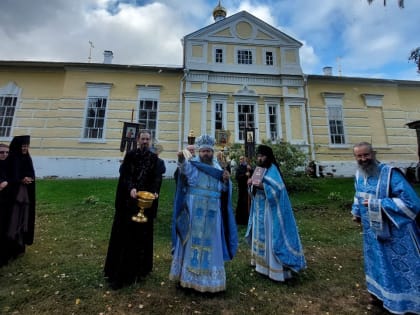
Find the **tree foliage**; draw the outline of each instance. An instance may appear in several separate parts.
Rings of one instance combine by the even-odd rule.
[[[269,141],[263,141],[264,144],[271,147],[274,155],[284,177],[288,178],[296,175],[303,172],[307,159],[307,157],[305,153],[301,151],[298,147],[287,142],[272,143]]]
[[[270,141],[263,141],[262,143],[272,148],[274,156],[281,170],[288,192],[307,191],[312,191],[312,179],[306,176],[305,169],[307,162],[307,156],[299,147],[286,142],[273,143]],[[235,143],[230,148],[230,158],[237,161],[240,155],[245,156],[244,148],[242,144]],[[255,155],[249,159],[252,166],[256,167]],[[258,145],[254,148],[257,149]]]
[[[420,47],[416,47],[418,48],[413,49],[410,54],[409,60],[412,60],[415,64],[416,62],[417,68],[417,72],[420,73]]]
[[[398,5],[400,8],[404,8],[404,0],[396,0],[398,1]],[[367,0],[370,5],[374,0]],[[386,4],[386,0],[383,0],[384,7],[385,5],[386,7],[387,2]]]

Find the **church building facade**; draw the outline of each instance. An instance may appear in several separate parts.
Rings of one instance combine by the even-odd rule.
[[[312,161],[334,176],[351,176],[354,172],[352,144],[362,141],[372,142],[381,160],[402,167],[415,166],[419,160],[417,135],[413,122],[420,121],[420,81],[374,79],[333,76],[327,67],[324,75],[310,75],[302,73],[299,50],[301,43],[245,11],[226,17],[226,12],[219,4],[213,12],[215,23],[183,37],[184,63],[178,67],[137,66],[112,64],[112,52],[104,51],[104,63],[84,63],[0,61],[0,142],[9,142],[14,135],[31,134],[31,152],[38,176],[82,178],[91,177],[117,177],[119,165],[125,150],[121,145],[121,137],[129,139],[140,129],[150,129],[156,142],[165,149],[161,154],[167,165],[167,176],[172,176],[176,166],[176,152],[185,146],[191,129],[196,135],[207,134],[214,136],[220,149],[226,148],[235,143],[245,143],[248,131],[252,130],[252,138],[258,144],[265,140],[286,141],[300,147]]]

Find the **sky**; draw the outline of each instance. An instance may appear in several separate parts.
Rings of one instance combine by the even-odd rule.
[[[214,23],[212,12],[219,0],[23,0],[0,0],[0,60],[78,62],[103,62],[103,50],[112,50],[114,55],[112,63],[128,65],[182,66],[182,37]],[[364,0],[221,0],[222,6],[226,8],[228,16],[244,10],[304,44],[300,51],[302,69],[305,74],[322,74],[325,66],[333,67],[333,75],[406,80],[420,80],[415,63],[408,60],[411,50],[420,46],[420,21],[418,14],[420,7],[420,0],[406,0],[404,9],[399,8],[396,0],[388,0],[385,8],[382,0],[376,0],[370,5]]]

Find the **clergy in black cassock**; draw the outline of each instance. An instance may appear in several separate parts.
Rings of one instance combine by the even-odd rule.
[[[146,191],[157,194],[159,190],[162,180],[162,174],[157,170],[158,160],[157,155],[149,150],[151,138],[150,132],[146,131],[140,131],[137,141],[138,141],[137,149],[127,153],[120,168],[120,175],[116,192],[115,209],[115,213],[104,270],[105,275],[111,288],[116,289],[134,283],[140,278],[152,271],[153,263],[153,224],[155,213],[153,208],[145,210],[145,214],[148,219],[145,223],[134,222],[131,217],[138,213],[137,202],[136,195],[138,191]]]

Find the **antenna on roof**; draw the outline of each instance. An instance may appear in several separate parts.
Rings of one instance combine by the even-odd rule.
[[[88,60],[89,64],[91,62],[91,58],[92,50],[94,47],[93,42],[89,40],[89,46],[90,44],[89,53]]]

